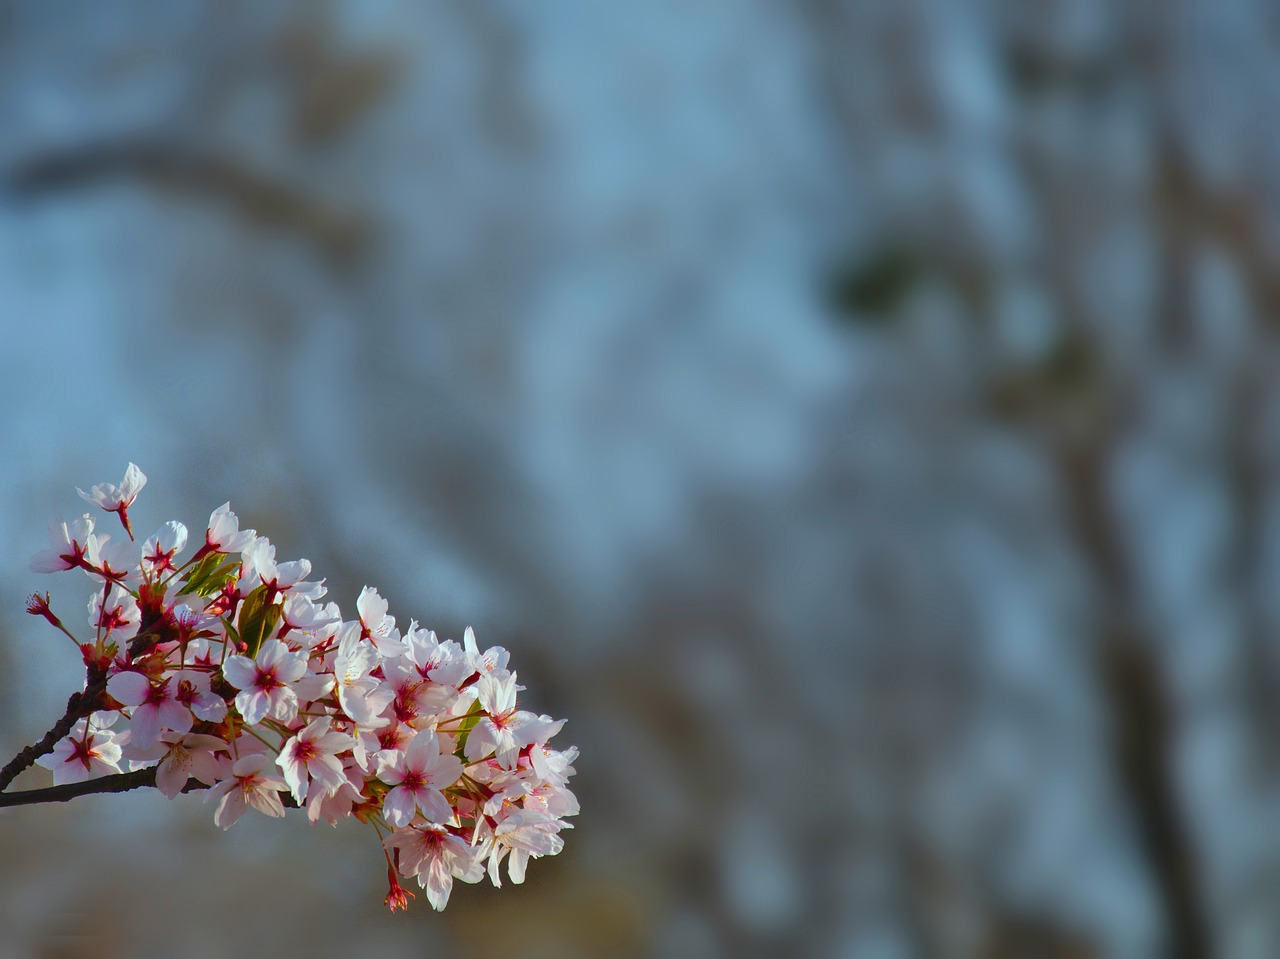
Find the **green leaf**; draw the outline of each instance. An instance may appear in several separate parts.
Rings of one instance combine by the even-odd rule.
[[[226,584],[237,576],[241,565],[239,559],[230,561],[219,567],[208,577],[197,591],[203,597],[208,598],[221,591]]]
[[[470,730],[475,727],[484,714],[483,710],[478,701],[473,706],[471,710],[463,719],[458,731],[458,745],[456,751],[456,755],[463,755]]]
[[[239,646],[241,639],[239,632],[227,617],[224,616],[220,618],[224,626],[228,639],[233,646],[236,653],[239,653]]]
[[[276,604],[267,602],[267,586],[259,586],[247,595],[242,603],[239,618],[239,628],[241,640],[248,646],[246,655],[252,657],[256,656],[264,640],[274,632],[282,617],[282,607]]]
[[[210,553],[194,566],[185,572],[180,578],[184,584],[177,595],[185,595],[196,591],[199,587],[213,572],[224,559],[219,553]]]
[[[219,592],[231,578],[235,576],[240,566],[240,559],[227,560],[222,554],[211,553],[181,577],[184,584],[178,595],[185,595],[193,592],[203,597],[207,598]]]

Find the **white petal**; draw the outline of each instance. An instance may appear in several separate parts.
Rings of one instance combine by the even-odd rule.
[[[40,551],[30,559],[29,567],[31,571],[41,573],[49,573],[61,571],[72,568],[70,564],[62,559],[58,550],[54,549]]]
[[[447,904],[452,886],[452,876],[439,858],[431,859],[427,869],[419,873],[419,883],[426,891],[428,901],[436,911],[443,911]]]
[[[429,771],[427,778],[430,785],[438,789],[446,788],[456,782],[463,772],[463,765],[457,757],[451,754],[441,755]]]
[[[148,481],[146,476],[134,463],[129,463],[126,470],[120,489],[122,499],[127,503],[131,503]]]
[[[173,799],[180,794],[188,779],[187,770],[185,766],[170,760],[163,762],[157,767],[156,776],[156,785],[168,798]]]
[[[285,687],[275,689],[269,694],[270,702],[270,713],[271,717],[281,722],[288,723],[292,722],[296,717],[298,709],[298,698],[292,689]]]
[[[185,706],[175,701],[169,701],[160,705],[157,711],[160,724],[164,729],[180,734],[189,732],[193,724],[193,718],[191,712]]]
[[[425,788],[417,792],[417,806],[428,820],[435,823],[448,823],[453,817],[454,811],[441,792],[432,788]]]
[[[216,809],[214,820],[216,825],[223,829],[228,829],[242,817],[247,808],[244,799],[243,793],[237,784],[233,784],[231,789],[223,796]]]
[[[308,674],[294,681],[294,688],[300,698],[306,701],[314,701],[324,696],[334,687],[334,677],[330,674]],[[281,676],[282,681],[290,681]]]
[[[158,740],[160,735],[161,727],[159,712],[155,706],[144,705],[136,708],[132,715],[130,725],[130,742],[135,748],[144,749]]]
[[[512,882],[516,884],[521,884],[524,882],[529,853],[523,850],[513,849],[508,860],[508,872]]]
[[[239,655],[232,655],[227,658],[223,666],[223,675],[230,684],[238,689],[246,689],[252,686],[257,675],[257,665],[247,657]]]
[[[271,703],[269,695],[260,689],[247,689],[237,694],[235,701],[236,707],[248,725],[257,725],[266,715]]]
[[[407,826],[412,819],[416,810],[415,798],[410,790],[402,786],[396,786],[385,797],[383,807],[384,814],[389,823],[397,827]]]
[[[107,690],[110,695],[124,705],[132,707],[137,706],[145,702],[150,692],[151,684],[147,677],[138,671],[128,670],[115,673],[108,679]]]
[[[468,760],[476,761],[492,753],[497,745],[499,737],[498,730],[490,718],[484,717],[469,732],[464,752]]]

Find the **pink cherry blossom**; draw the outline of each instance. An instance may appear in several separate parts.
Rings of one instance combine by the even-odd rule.
[[[426,891],[427,899],[435,910],[442,911],[447,904],[455,877],[469,883],[478,882],[485,874],[476,851],[460,838],[439,825],[426,824],[396,831],[386,839],[386,845],[398,851],[401,873],[407,877],[417,876],[421,887]]]
[[[509,769],[514,767],[522,748],[547,739],[558,729],[547,719],[543,719],[529,712],[516,709],[516,676],[512,673],[500,678],[500,673],[484,673],[476,682],[477,699],[486,713],[470,732],[465,749],[466,758],[474,761],[493,753],[500,765]]]
[[[276,773],[273,756],[258,753],[242,756],[227,769],[220,763],[219,780],[205,795],[205,802],[219,801],[215,811],[215,824],[226,830],[240,819],[248,808],[254,808],[265,815],[275,818],[283,817],[284,809],[280,794],[289,787]]]
[[[489,874],[494,885],[498,885],[498,864],[509,853],[508,872],[512,882],[518,884],[523,883],[529,858],[557,854],[563,848],[563,841],[558,832],[569,825],[537,809],[518,809],[509,813],[496,827],[490,840],[483,846],[489,857]]]
[[[414,729],[406,724],[393,722],[372,731],[359,730],[353,752],[353,757],[367,774],[375,774],[382,763],[395,761],[398,757],[391,754],[402,754],[416,733]]]
[[[176,683],[167,678],[158,683],[151,682],[147,676],[135,671],[121,671],[111,676],[107,684],[108,693],[125,706],[130,707],[130,728],[133,743],[143,748],[158,741],[163,730],[186,734],[192,727],[193,719],[190,710],[175,698]]]
[[[382,661],[384,687],[393,693],[390,709],[392,715],[396,721],[418,728],[424,728],[433,724],[437,716],[448,711],[458,698],[457,690],[422,678],[419,670],[408,657]]]
[[[227,707],[225,700],[212,692],[210,679],[207,673],[191,669],[182,669],[171,674],[174,685],[174,700],[188,708],[197,719],[209,722],[220,722],[226,717]]]
[[[228,656],[223,667],[223,675],[229,683],[240,691],[235,698],[235,706],[247,724],[255,725],[268,716],[282,722],[290,722],[296,714],[298,706],[297,696],[291,686],[304,676],[307,670],[307,657],[305,653],[292,653],[284,642],[272,639],[263,643],[255,659],[240,655]]]
[[[341,622],[341,613],[336,604],[330,603],[320,606],[312,598],[304,594],[295,594],[291,592],[285,598],[282,610],[283,622],[286,628],[284,634],[295,630],[307,633],[311,633]]]
[[[147,762],[158,760],[155,785],[170,799],[174,799],[193,778],[206,785],[213,785],[218,779],[218,753],[227,751],[227,743],[216,737],[202,734],[165,731],[156,742],[145,748],[131,739],[125,749],[125,755],[131,760]]]
[[[308,818],[313,823],[322,818],[333,825],[349,816],[357,804],[365,801],[362,791],[365,785],[366,771],[358,764],[353,756],[348,754],[343,763],[344,779],[331,794],[321,790],[311,790],[305,805]]]
[[[453,809],[440,791],[456,782],[463,770],[461,761],[453,754],[441,754],[439,741],[433,731],[420,731],[409,744],[404,753],[382,764],[378,777],[393,788],[387,793],[383,805],[384,814],[388,822],[397,827],[407,826],[419,810],[429,821],[440,823],[446,822],[453,818]]]
[[[352,738],[347,735],[330,731],[331,721],[330,717],[322,717],[314,720],[284,744],[276,761],[281,770],[296,802],[301,804],[306,798],[311,787],[318,784],[323,795],[331,794],[347,781],[342,763],[337,754],[352,747]]]
[[[453,640],[439,642],[434,631],[419,629],[414,623],[406,637],[407,657],[417,669],[421,676],[441,685],[457,687],[477,672],[467,653]]]

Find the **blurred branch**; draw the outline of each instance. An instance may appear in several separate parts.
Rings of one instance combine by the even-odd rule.
[[[221,199],[251,221],[293,232],[317,244],[332,259],[346,261],[355,257],[368,243],[372,229],[363,218],[340,212],[323,200],[266,173],[253,169],[238,159],[188,147],[143,140],[94,143],[30,156],[16,162],[4,175],[4,189],[19,196],[35,196],[118,176],[132,177],[172,191]]]
[[[1114,611],[1112,621],[1105,624],[1099,671],[1113,733],[1112,759],[1119,783],[1136,814],[1140,844],[1160,901],[1169,941],[1167,955],[1180,959],[1197,959],[1210,955],[1210,924],[1196,884],[1197,864],[1191,831],[1180,805],[1172,762],[1176,735],[1169,707],[1169,696],[1156,654],[1133,620],[1133,580],[1114,532],[1107,489],[1107,468],[1115,440],[1108,420],[1100,418],[1073,444],[1064,444],[1064,474],[1070,478],[1071,507],[1083,546],[1099,574],[1099,586],[1108,594],[1106,608]],[[1103,377],[1097,377],[1097,389],[1108,390]],[[1115,408],[1114,395],[1104,408]],[[1089,352],[1097,364],[1096,348]]]
[[[281,54],[290,65],[296,103],[295,131],[305,141],[322,142],[344,133],[351,125],[384,99],[398,78],[401,64],[392,50],[374,50],[351,55],[342,48],[342,38],[335,32],[331,21],[319,18],[306,18],[288,31],[283,39]]]
[[[1160,669],[1149,649],[1135,637],[1118,633],[1112,636],[1104,652],[1104,689],[1110,701],[1115,732],[1115,758],[1124,787],[1137,811],[1138,837],[1150,864],[1163,900],[1173,942],[1168,955],[1194,959],[1210,955],[1207,917],[1200,903],[1196,882],[1197,868],[1193,845],[1179,805],[1171,764],[1171,743],[1175,735]]]

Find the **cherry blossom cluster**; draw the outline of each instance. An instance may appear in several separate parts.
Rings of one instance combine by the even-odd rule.
[[[83,571],[94,584],[87,608],[92,640],[79,638],[51,611],[49,593],[33,595],[27,607],[75,640],[86,662],[85,714],[39,763],[52,771],[55,785],[155,767],[154,784],[169,798],[201,788],[219,826],[228,829],[250,809],[272,818],[299,807],[312,822],[354,818],[377,829],[386,855],[392,912],[412,898],[397,879],[416,877],[434,909],[444,909],[454,880],[499,882],[502,863],[511,882],[523,882],[528,859],[557,854],[578,804],[568,785],[577,751],[548,745],[564,723],[519,708],[517,679],[501,646],[481,650],[469,628],[461,645],[411,621],[402,631],[377,590],[365,587],[356,602],[357,618],[346,621],[305,559],[279,563],[274,545],[251,529],[243,529],[227,503],[213,511],[197,548],[188,552],[188,528],[168,521],[140,545],[134,540],[129,512],[147,477],[131,463],[120,485],[101,484],[79,494],[90,504],[119,517],[124,536],[98,531],[92,513],[51,523],[49,548],[32,558],[33,571]]]

